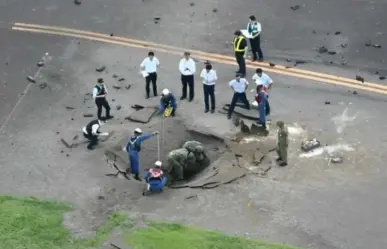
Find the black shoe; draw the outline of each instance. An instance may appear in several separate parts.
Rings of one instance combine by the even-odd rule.
[[[183,96],[182,96],[181,95],[180,100],[183,100],[187,98]]]
[[[93,150],[95,148],[91,147],[88,146],[87,149],[89,150]]]
[[[277,162],[281,161],[281,158],[279,157],[277,158],[276,159]]]
[[[208,110],[204,110],[204,113],[208,113],[210,111]]]
[[[111,115],[108,116],[107,117],[106,115],[105,120],[112,119],[115,117]]]
[[[140,175],[134,175],[134,179],[138,181],[142,181],[142,179],[138,176]]]
[[[193,98],[191,98],[187,101],[192,102],[193,100]]]
[[[215,111],[215,109],[211,109],[211,113],[214,113]]]
[[[231,116],[229,116],[226,118],[230,120],[231,118]]]
[[[278,165],[282,167],[287,166],[287,163],[286,162],[282,162]]]
[[[257,61],[262,62],[265,60],[262,58],[261,58]]]

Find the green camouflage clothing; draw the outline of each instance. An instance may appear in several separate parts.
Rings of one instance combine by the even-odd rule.
[[[276,151],[278,155],[278,160],[281,166],[281,164],[287,165],[287,160],[288,140],[288,132],[287,128],[282,121],[278,121],[280,122],[277,122],[278,130],[278,139]]]
[[[188,154],[189,154],[188,150],[182,148],[170,152],[167,157],[167,171],[177,178],[176,180],[183,180],[184,178],[184,169],[186,166],[188,162],[189,157]]]

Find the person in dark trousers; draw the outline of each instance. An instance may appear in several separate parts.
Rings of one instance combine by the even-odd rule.
[[[176,99],[173,93],[172,93],[167,89],[163,89],[160,101],[159,114],[163,114],[165,117],[164,110],[165,112],[166,108],[171,107],[172,109],[171,113],[170,115],[174,118],[177,107],[177,104]]]
[[[252,61],[256,61],[258,59],[259,61],[263,61],[263,55],[261,47],[261,42],[260,35],[262,31],[262,28],[260,23],[256,21],[256,17],[252,14],[249,18],[249,21],[247,26],[247,30],[250,35],[251,35],[250,42],[253,58],[252,56]]]
[[[228,112],[228,119],[231,119],[231,116],[233,112],[237,102],[240,101],[244,104],[246,109],[250,110],[250,105],[248,99],[247,101],[246,92],[248,86],[248,82],[245,78],[241,78],[241,74],[237,73],[235,79],[229,82],[230,87],[234,92],[231,103],[230,104]]]
[[[102,78],[97,79],[97,83],[93,89],[93,97],[97,106],[97,118],[100,120],[105,120],[113,118],[114,117],[110,115],[110,111],[111,109],[106,97],[108,93],[107,89]],[[106,116],[102,119],[102,107],[104,107],[106,112]]]
[[[179,70],[181,74],[182,90],[182,95],[180,99],[181,100],[186,99],[187,97],[187,85],[189,89],[189,101],[191,102],[194,98],[194,75],[196,71],[196,67],[195,62],[194,60],[190,58],[190,54],[189,52],[185,52],[184,54],[184,58],[181,59],[179,65]]]
[[[241,77],[245,77],[246,75],[246,65],[245,60],[247,49],[247,42],[245,38],[242,34],[240,30],[238,30],[234,32],[234,34],[235,36],[233,41],[235,56],[237,64],[238,62],[239,70],[236,72],[241,74]]]
[[[154,56],[154,51],[153,53],[152,51],[148,53],[148,57],[146,57],[143,61],[140,66],[141,70],[143,70],[143,75],[145,76],[146,88],[145,86],[146,94],[146,98],[150,98],[150,84],[152,83],[153,92],[154,96],[157,96],[157,68],[159,67],[160,63],[158,59]]]
[[[263,84],[259,84],[256,89],[257,90],[256,99],[256,100],[258,104],[259,117],[257,121],[257,124],[262,125],[262,126],[265,130],[267,128],[266,121],[266,116],[271,113],[270,112],[268,102],[267,93],[264,88],[264,86]]]
[[[90,122],[82,129],[84,137],[89,141],[87,148],[87,149],[91,150],[95,148],[93,147],[98,144],[98,138],[100,135],[105,136],[109,135],[107,134],[109,133],[101,133],[99,130],[102,125],[105,122],[102,120],[94,120]]]
[[[204,113],[208,113],[210,109],[209,100],[211,101],[211,113],[215,113],[215,84],[217,79],[217,75],[215,70],[212,69],[212,65],[209,63],[207,63],[205,69],[203,69],[200,75],[203,81],[203,90],[204,96],[205,108]]]

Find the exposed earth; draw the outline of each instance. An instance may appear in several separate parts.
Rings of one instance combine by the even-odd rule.
[[[274,83],[270,98],[272,111],[269,136],[238,135],[240,130],[223,113],[203,114],[202,88],[197,73],[195,100],[191,103],[179,101],[176,120],[167,119],[162,127],[161,117],[154,117],[146,124],[130,122],[125,118],[136,112],[131,105],[156,106],[159,98],[144,99],[144,81],[137,69],[149,49],[115,45],[61,36],[29,33],[11,30],[13,22],[58,26],[129,37],[185,48],[191,48],[213,53],[232,55],[230,41],[234,29],[244,28],[252,8],[263,26],[264,52],[267,60],[277,64],[292,65],[295,60],[305,60],[298,68],[352,78],[359,74],[368,81],[385,84],[378,76],[385,75],[386,36],[384,24],[386,20],[387,1],[298,1],[284,4],[281,0],[259,1],[214,1],[198,1],[191,5],[189,0],[157,1],[147,0],[131,2],[118,0],[85,2],[77,6],[72,1],[3,1],[0,5],[0,55],[4,62],[0,64],[0,163],[2,170],[0,177],[0,194],[31,196],[75,203],[76,209],[65,217],[65,225],[78,237],[90,237],[111,212],[121,210],[151,219],[173,221],[260,239],[319,249],[352,248],[385,248],[387,223],[385,212],[387,208],[385,152],[387,138],[385,116],[386,97],[382,94],[330,84],[319,84],[311,79],[271,73]],[[179,146],[184,139],[192,139],[185,129],[198,131],[220,137],[227,143],[215,157],[213,166],[228,172],[238,164],[243,168],[243,177],[229,183],[225,181],[211,189],[196,188],[166,189],[164,194],[142,197],[143,184],[136,181],[105,176],[116,173],[106,162],[105,151],[113,143],[128,136],[137,126],[147,132],[163,131],[162,156]],[[109,100],[115,117],[101,129],[115,134],[90,153],[83,144],[68,149],[60,139],[70,144],[82,141],[81,129],[97,114],[89,94],[98,77],[103,77],[109,89]],[[159,73],[159,89],[167,87],[180,96],[180,77],[177,68],[179,57],[167,50],[155,53],[161,62]],[[270,152],[276,135],[274,123],[282,119],[288,126],[290,137],[289,166],[282,168],[275,165],[275,152]],[[226,83],[234,76],[235,66],[214,62],[219,78],[216,88],[217,112],[230,101],[231,93]],[[150,167],[157,158],[157,144],[154,138],[144,143],[140,161],[143,168]],[[300,146],[305,137],[318,139],[323,146],[309,153],[301,152]],[[47,51],[53,58],[37,74],[36,64]],[[256,164],[251,151],[260,148],[263,161]],[[330,154],[338,154],[345,159],[337,165],[329,160]],[[316,50],[323,45],[337,54],[320,53]],[[36,74],[36,84],[28,84],[26,77]],[[244,163],[236,162],[235,154],[241,154]],[[107,67],[102,73],[95,70],[102,65]],[[290,5],[299,5],[300,9],[292,10]],[[198,61],[198,71],[204,65]],[[254,71],[248,69],[248,78]],[[153,17],[161,18],[156,24]],[[254,94],[248,93],[251,101]]]

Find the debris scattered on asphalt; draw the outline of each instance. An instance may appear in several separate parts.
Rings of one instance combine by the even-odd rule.
[[[234,115],[233,118],[233,123],[237,128],[240,124],[240,119],[239,115]]]
[[[61,133],[60,132],[56,132],[57,135]]]
[[[118,110],[122,109],[122,106],[121,105],[117,105],[116,108]]]
[[[112,33],[111,32],[110,37],[113,37],[114,35],[114,33]]]
[[[296,60],[294,66],[296,66],[300,64],[305,64],[306,62],[307,61],[300,60]]]
[[[74,4],[77,5],[81,5],[82,4],[81,0],[74,0]]]
[[[379,44],[373,44],[373,47],[377,48],[381,48],[382,46]]]
[[[300,9],[300,5],[293,5],[295,6],[291,6],[290,9],[292,9],[294,11]]]
[[[115,74],[112,75],[113,78],[117,78],[119,76]]]
[[[131,87],[130,83],[129,85],[125,86],[125,87],[128,91]]]
[[[122,77],[121,79],[120,77],[118,81],[120,82],[125,81],[125,78]]]
[[[347,44],[342,44],[340,45],[342,48],[346,48],[347,46]]]
[[[351,92],[355,95],[357,95],[359,93],[356,91]]]
[[[69,154],[66,154],[66,157],[69,157]]]
[[[380,74],[378,70],[377,72],[376,70],[375,75],[379,75]]]
[[[329,101],[325,101],[325,105],[330,105],[332,103]]]
[[[42,90],[46,88],[48,86],[47,83],[40,83],[39,86],[40,89]]]
[[[291,59],[287,58],[289,59],[286,59],[287,62],[291,62]]]
[[[380,75],[379,80],[385,80],[387,78],[385,76],[381,76]]]
[[[369,47],[373,46],[371,47],[377,48],[381,48],[382,47],[381,44],[375,44],[370,41],[372,40],[368,41],[365,45],[365,46]]]
[[[319,147],[320,147],[321,143],[316,139],[315,138],[311,140],[306,140],[302,141],[301,145],[301,149],[305,152],[308,152]]]
[[[117,90],[121,89],[121,86],[113,85],[112,87]]]
[[[195,4],[196,3],[192,2],[190,4],[191,8],[193,6],[195,6]]]
[[[103,196],[98,196],[98,200],[104,200],[106,198]]]
[[[311,32],[314,34],[318,33],[314,30]]]
[[[37,67],[43,67],[44,66],[44,62],[42,61],[41,61],[37,63]]]
[[[155,24],[158,24],[161,19],[160,17],[154,17],[153,19]]]
[[[78,139],[80,137],[77,135],[75,135],[72,140],[73,140],[73,141]]]
[[[339,31],[337,31],[333,34],[336,35],[340,35],[342,33]]]
[[[93,114],[83,114],[83,117],[93,117]]]
[[[250,133],[250,128],[245,124],[243,120],[240,120],[240,127],[241,125],[240,131],[243,133]]]
[[[327,164],[334,163],[343,163],[344,160],[343,157],[339,156],[333,156],[335,157],[330,157],[329,159],[329,163]]]
[[[217,8],[213,8],[212,11],[213,13],[217,13],[218,11],[218,9]]]
[[[65,106],[66,109],[71,110],[76,109],[74,107],[70,106]]]
[[[333,51],[328,51],[328,54],[333,55],[337,54],[337,52]]]
[[[268,64],[272,67],[275,67],[275,64],[274,63],[270,63]]]
[[[131,108],[135,109],[137,111],[145,108],[145,107],[141,105],[135,104],[136,105],[132,105]]]
[[[286,69],[293,68],[290,66],[285,66]]]
[[[63,149],[62,151],[61,149],[60,153],[64,153]]]
[[[26,78],[29,83],[36,83],[36,80],[33,78],[35,77],[29,76]]]
[[[184,200],[195,199],[193,198],[198,198],[198,196],[196,195],[192,195],[184,198],[186,199]]]
[[[112,102],[116,101],[114,100],[116,99],[112,99]]]
[[[60,140],[63,145],[67,148],[70,148],[70,146],[62,137]]]
[[[361,82],[364,83],[365,81],[365,80],[362,76],[358,75],[357,74],[355,80],[356,78],[356,80]]]
[[[329,52],[328,51],[328,49],[324,46],[320,46],[322,47],[319,47],[317,51],[321,54]]]
[[[99,72],[103,72],[106,68],[106,66],[101,66],[95,69],[97,70],[95,71]]]

